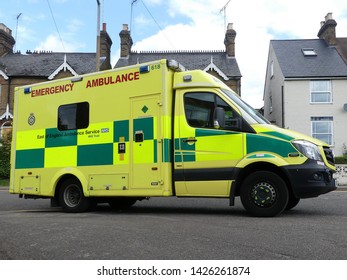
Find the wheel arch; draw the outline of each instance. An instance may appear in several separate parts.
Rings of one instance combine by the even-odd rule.
[[[266,162],[256,162],[248,165],[244,167],[239,169],[238,173],[236,176],[235,192],[235,196],[239,196],[240,194],[240,190],[243,182],[247,176],[248,175],[256,171],[265,171],[272,172],[276,174],[282,178],[285,182],[290,195],[294,195],[292,190],[291,183],[287,175],[283,169],[272,163]]]
[[[84,196],[88,197],[89,195],[87,188],[88,182],[86,178],[83,174],[83,173],[76,169],[74,169],[67,173],[67,172],[62,171],[57,173],[55,177],[53,178],[54,184],[54,198],[57,199],[59,194],[60,189],[64,181],[69,180],[67,179],[73,178],[77,179],[81,184],[83,190]]]

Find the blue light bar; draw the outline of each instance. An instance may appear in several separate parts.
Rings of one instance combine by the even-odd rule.
[[[31,89],[29,86],[28,88],[24,88],[24,94],[28,94],[31,93]]]
[[[145,66],[141,66],[139,70],[140,74],[145,73],[151,72],[150,71],[150,66],[148,65],[143,65]]]

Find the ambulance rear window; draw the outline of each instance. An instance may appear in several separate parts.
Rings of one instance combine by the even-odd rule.
[[[57,126],[59,131],[70,130],[83,129],[88,127],[89,125],[89,103],[87,102],[82,102],[80,103],[76,103],[63,105],[58,108],[58,122]]]

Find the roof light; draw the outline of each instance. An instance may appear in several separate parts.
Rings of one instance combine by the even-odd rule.
[[[27,87],[29,88],[24,88],[24,94],[28,94],[31,93],[31,87]]]
[[[71,79],[71,81],[72,83],[79,82],[83,80],[83,77],[75,77]]]
[[[317,56],[317,52],[312,48],[302,48],[302,53],[303,51],[304,56]]]
[[[140,66],[139,72],[141,73],[139,74],[146,73],[150,72],[150,66],[148,65],[142,65],[144,66]]]
[[[192,80],[192,75],[186,75],[184,76],[183,77],[183,81],[186,82],[191,82]]]
[[[174,60],[168,60],[167,63],[168,68],[169,68],[174,71],[177,72],[181,72],[186,71],[185,67],[181,65],[181,64]]]

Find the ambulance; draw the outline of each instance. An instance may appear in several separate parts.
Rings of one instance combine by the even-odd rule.
[[[98,203],[107,203],[115,209],[126,209],[137,201],[154,197],[168,197],[225,198],[232,207],[239,196],[243,206],[250,215],[265,217],[275,216],[296,206],[300,199],[318,196],[336,189],[333,174],[335,170],[333,152],[327,144],[308,136],[272,125],[257,112],[244,102],[229,87],[213,76],[201,70],[188,71],[174,60],[159,60],[153,62],[15,88],[15,99],[11,169],[10,193],[26,198],[50,198],[53,206],[61,206],[65,212],[81,212],[92,208]]]

